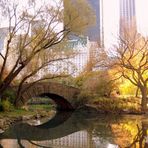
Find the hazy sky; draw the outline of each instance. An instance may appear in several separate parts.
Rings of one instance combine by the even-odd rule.
[[[147,13],[148,9],[148,0],[136,0],[137,15],[137,23],[139,32],[140,32],[144,35],[148,35],[148,14],[147,16],[148,12]]]
[[[103,0],[104,7],[103,11],[104,9],[104,39],[105,45],[107,48],[110,47],[111,44],[115,42],[116,42],[116,40],[118,36],[119,20],[119,0],[110,0],[110,5],[108,0]]]

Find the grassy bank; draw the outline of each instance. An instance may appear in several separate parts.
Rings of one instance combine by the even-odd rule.
[[[32,105],[28,106],[25,108],[21,108],[17,109],[13,107],[14,108],[10,108],[12,109],[8,111],[1,111],[0,114],[0,130],[4,131],[5,130],[7,129],[12,125],[21,121],[25,122],[29,120],[35,120],[39,118],[43,118],[46,117],[50,118],[54,116],[55,115],[55,111],[52,106],[48,105],[44,105],[46,104],[42,105]]]
[[[1,111],[0,114],[0,118],[5,117],[17,117],[24,116],[28,116],[32,115],[33,116],[37,114],[41,114],[45,113],[44,114],[47,112],[48,113],[54,110],[54,107],[50,105],[42,104],[44,105],[31,105],[27,106],[24,108],[13,108],[9,111]]]
[[[89,103],[95,106],[98,110],[106,112],[117,113],[127,112],[128,113],[140,113],[141,108],[140,107],[140,98],[131,97],[125,98],[110,98],[98,97],[96,98],[91,100]]]

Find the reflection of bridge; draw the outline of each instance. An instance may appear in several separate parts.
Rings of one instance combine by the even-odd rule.
[[[58,114],[51,120],[41,125],[37,126],[32,126],[26,123],[23,123],[17,124],[13,126],[8,130],[1,135],[0,136],[0,140],[1,138],[8,139],[17,139],[18,137],[21,139],[33,140],[38,141],[43,140],[47,140],[60,138],[85,129],[91,126],[92,126],[88,120],[87,119],[85,115],[85,117],[79,116],[77,118],[77,114],[72,114],[72,115],[69,119],[70,114],[67,116],[67,113],[62,115],[61,112],[58,116]],[[66,117],[63,116],[65,116],[66,114]]]
[[[1,136],[5,139],[9,138],[10,139],[16,139],[19,137],[20,139],[35,140],[39,141],[40,140],[47,140],[60,138],[78,131],[80,131],[86,128],[88,123],[85,121],[84,121],[85,119],[78,121],[75,119],[76,117],[72,115],[68,120],[64,117],[65,115],[64,113],[63,116],[59,115],[61,116],[59,119],[59,116],[55,117],[47,122],[41,125],[37,126],[32,126],[26,123],[17,124],[13,126],[8,131],[4,132]],[[66,116],[68,119],[67,113]],[[63,119],[66,120],[66,121],[63,121]],[[85,123],[81,123],[81,121],[83,122]]]
[[[87,146],[92,145],[92,138],[88,131],[91,129],[92,125],[89,120],[88,115],[83,115],[83,116],[78,112],[74,113],[70,112],[68,113],[62,113],[56,114],[56,116],[51,120],[41,125],[37,126],[32,126],[28,124],[24,123],[21,123],[13,126],[9,129],[4,132],[5,133],[0,134],[0,139],[16,139],[22,142],[20,143],[24,145],[22,141],[26,140],[30,143],[33,142],[37,144],[42,144],[41,140],[42,141],[47,141],[48,139],[48,145],[58,148],[58,145],[62,146],[63,144],[63,148],[69,147],[76,148],[76,147],[81,148],[87,148]],[[39,142],[34,142],[34,141],[38,141]]]
[[[96,143],[96,139],[93,139],[93,135],[98,135],[96,134],[102,135],[106,134],[110,137],[111,137],[110,132],[110,127],[103,123],[108,123],[117,122],[117,118],[113,119],[113,117],[108,116],[110,117],[99,116],[99,118],[98,119],[98,114],[92,113],[92,112],[88,114],[88,112],[84,113],[79,111],[75,111],[74,113],[70,114],[70,112],[66,113],[67,114],[63,113],[56,114],[56,116],[52,119],[45,123],[41,125],[36,126],[32,126],[28,124],[24,123],[21,123],[13,126],[0,135],[0,140],[1,138],[3,143],[10,139],[16,139],[18,140],[14,143],[18,142],[19,145],[28,145],[32,144],[37,146],[38,145],[43,145],[54,148],[95,148],[94,143]],[[30,146],[25,146],[28,147]],[[93,130],[93,134],[92,133]]]
[[[80,90],[76,88],[69,86],[58,83],[52,82],[39,82],[32,86],[23,93],[22,96],[21,100],[19,100],[18,104],[21,105],[25,104],[27,101],[33,97],[43,96],[44,97],[48,97],[52,99],[57,105],[57,109],[62,110],[71,110],[76,108],[78,104],[78,96],[80,92]],[[29,85],[30,84],[25,84],[23,87],[23,89],[27,88]]]

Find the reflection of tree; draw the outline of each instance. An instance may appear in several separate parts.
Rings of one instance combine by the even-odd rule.
[[[146,128],[147,130],[146,125],[147,124],[142,123],[142,128],[141,128],[137,125],[138,132],[137,133],[133,140],[133,142],[128,146],[126,148],[136,147],[143,148],[147,148],[148,146],[148,142],[147,144],[145,140],[147,139],[145,139],[147,135],[146,132]]]
[[[18,144],[20,147],[21,148],[26,148],[22,145],[21,141],[22,140],[18,138],[17,140]]]
[[[38,146],[36,147],[46,148],[50,148],[52,147],[46,146],[42,146],[44,145],[37,144],[32,141],[28,140],[28,142],[29,142],[33,145]]]
[[[26,140],[33,145],[38,146],[36,147],[47,148],[52,148],[48,146],[42,146],[44,145],[37,144],[34,142],[30,140]],[[21,142],[21,138],[20,140],[18,137],[17,142],[20,148],[25,148],[22,144]],[[1,147],[0,146],[0,148],[1,148]]]
[[[128,146],[133,140],[138,131],[137,128],[136,124],[138,125],[139,122],[136,120],[128,120],[128,118],[123,122],[114,123],[110,124],[111,130],[114,138],[114,142],[122,147],[124,147],[124,148]]]

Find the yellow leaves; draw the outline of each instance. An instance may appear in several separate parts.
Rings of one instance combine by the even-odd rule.
[[[123,78],[122,77],[122,82],[119,86],[119,90],[122,96],[123,95],[134,95],[136,92],[136,86],[135,86],[129,81]]]
[[[126,38],[121,38],[120,45],[116,50],[117,52],[117,56],[118,56],[115,62],[115,66],[113,68],[113,73],[116,73],[117,76],[121,76],[128,80],[129,81],[134,85],[138,86],[138,87],[142,86],[146,86],[147,81],[148,77],[148,39],[143,37],[137,33],[137,35],[135,32],[135,34],[131,36],[127,36]],[[125,84],[123,85],[127,85],[128,88],[132,88],[129,85]],[[124,89],[126,88],[123,89],[126,91],[128,91]]]

